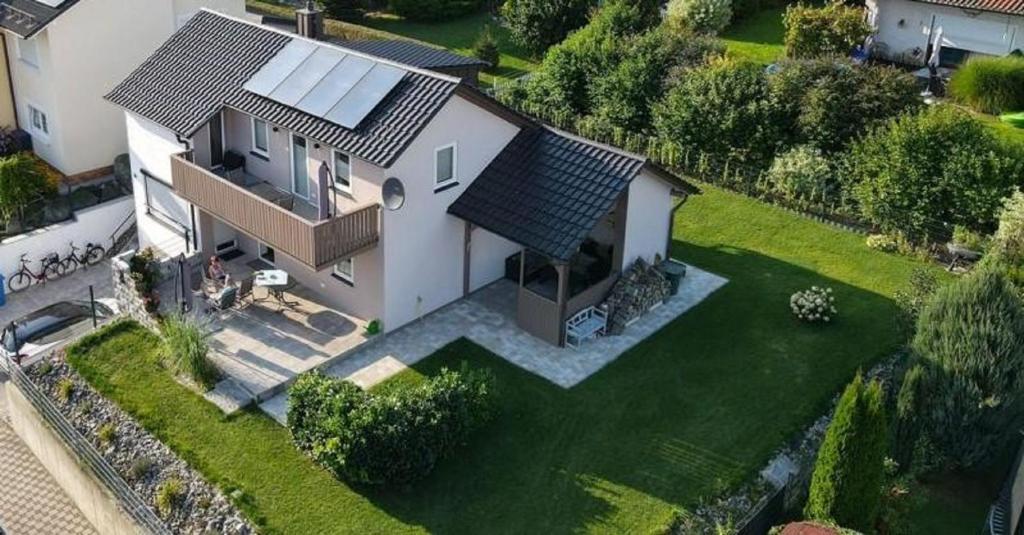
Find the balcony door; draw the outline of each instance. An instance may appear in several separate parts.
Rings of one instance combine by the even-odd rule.
[[[217,113],[209,122],[210,153],[211,167],[215,169],[223,165],[224,148],[223,147],[223,126],[221,114]]]
[[[292,135],[292,142],[291,150],[292,162],[292,190],[295,195],[303,199],[309,199],[309,193],[308,154],[306,139],[300,136]]]

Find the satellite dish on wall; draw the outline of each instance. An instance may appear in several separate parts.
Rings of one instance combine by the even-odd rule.
[[[405,191],[404,186],[401,180],[395,177],[390,177],[383,183],[382,190],[383,203],[386,208],[392,211],[399,210],[404,205],[405,199]]]

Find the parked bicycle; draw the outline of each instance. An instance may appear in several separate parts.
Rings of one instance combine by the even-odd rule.
[[[80,255],[77,254],[80,250],[73,241],[69,243],[71,251],[69,255],[61,261],[60,268],[60,276],[73,274],[80,266],[86,268],[99,262],[103,259],[106,253],[104,247],[91,243],[87,243],[84,254]]]
[[[54,280],[60,277],[62,273],[61,264],[59,257],[56,253],[53,253],[40,260],[42,270],[38,273],[33,272],[28,265],[30,261],[26,259],[27,254],[22,254],[20,258],[20,269],[8,280],[8,288],[12,293],[25,289],[35,283],[44,283],[48,280]]]

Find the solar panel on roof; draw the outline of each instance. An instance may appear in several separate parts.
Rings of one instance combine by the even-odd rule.
[[[360,56],[348,55],[329,72],[296,106],[301,110],[319,117],[325,116],[337,103],[340,97],[348,93],[355,84],[366,75],[375,64],[372,60]]]
[[[338,102],[327,114],[324,118],[348,128],[355,128],[387,95],[401,80],[405,74],[403,70],[389,65],[378,63],[345,95]]]
[[[321,47],[309,56],[268,95],[272,99],[290,106],[294,106],[333,69],[337,64],[343,60],[346,54],[333,48]]]
[[[297,39],[293,39],[286,45],[242,87],[247,90],[262,96],[268,96],[318,48],[314,43]]]

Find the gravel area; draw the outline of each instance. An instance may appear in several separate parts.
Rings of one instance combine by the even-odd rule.
[[[79,432],[90,441],[110,464],[143,499],[174,533],[191,534],[221,533],[231,535],[247,535],[256,532],[253,528],[225,496],[167,447],[112,402],[96,392],[58,354],[28,368],[26,372],[51,399]],[[166,482],[176,480],[180,483],[180,493],[163,515],[156,505],[158,491]],[[72,385],[69,395],[63,397],[68,379]]]

